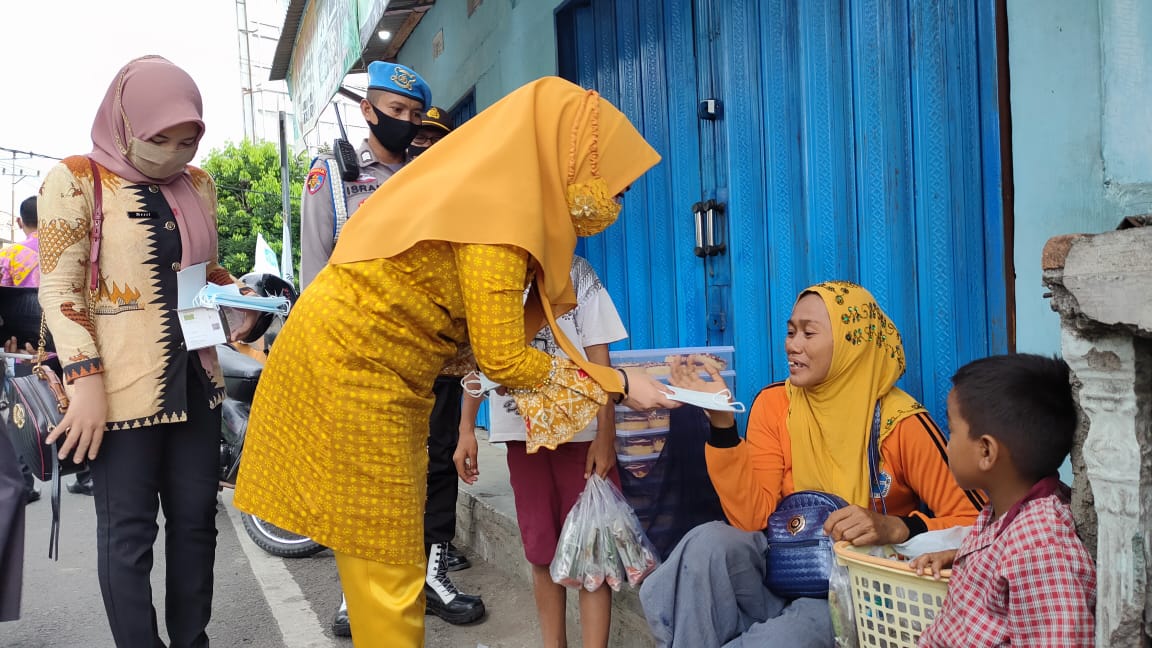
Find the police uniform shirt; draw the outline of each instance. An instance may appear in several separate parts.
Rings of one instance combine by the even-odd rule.
[[[326,161],[333,158],[329,155],[323,155],[314,161],[305,182],[301,203],[301,289],[305,288],[327,263],[335,244],[335,208],[330,182],[340,182],[339,177],[331,177]],[[358,207],[386,180],[402,167],[405,163],[387,164],[378,161],[365,139],[357,151],[361,175],[354,181],[342,183],[348,218],[352,217]]]

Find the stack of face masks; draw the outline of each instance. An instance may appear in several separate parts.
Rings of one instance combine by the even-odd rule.
[[[287,316],[291,305],[288,299],[284,297],[265,297],[242,295],[235,285],[223,286],[209,283],[199,291],[193,301],[194,305],[198,307],[217,308],[231,308],[271,313]]]

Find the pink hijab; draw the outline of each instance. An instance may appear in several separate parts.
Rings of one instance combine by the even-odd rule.
[[[215,216],[197,191],[187,167],[176,175],[165,178],[149,178],[134,167],[128,158],[128,144],[132,138],[146,140],[168,128],[190,122],[199,126],[198,143],[204,132],[201,95],[193,79],[182,69],[160,56],[145,56],[131,61],[121,69],[107,91],[98,111],[92,129],[93,150],[90,155],[93,160],[131,183],[159,185],[177,221],[182,245],[182,267],[211,260],[217,256],[217,240]]]

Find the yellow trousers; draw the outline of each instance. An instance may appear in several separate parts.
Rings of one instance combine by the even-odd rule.
[[[421,648],[424,644],[424,619],[425,603],[423,592],[425,577],[425,565],[397,565],[380,563],[337,552],[335,557],[344,593],[346,597],[355,648]]]

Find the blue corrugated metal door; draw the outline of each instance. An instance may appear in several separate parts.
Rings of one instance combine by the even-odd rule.
[[[797,291],[815,282],[839,278],[857,281],[870,288],[903,332],[910,364],[903,385],[942,419],[950,374],[962,363],[1007,348],[1006,306],[994,26],[995,0],[670,0],[663,2],[594,0],[566,5],[558,14],[562,74],[602,92],[634,119],[665,159],[626,199],[623,223],[583,247],[620,303],[636,347],[733,342],[737,350],[741,397],[750,399],[756,387],[786,376],[783,328]],[[694,205],[709,198],[723,204],[725,252],[703,260],[695,256]],[[699,102],[715,98],[719,115],[714,121],[698,115]]]

